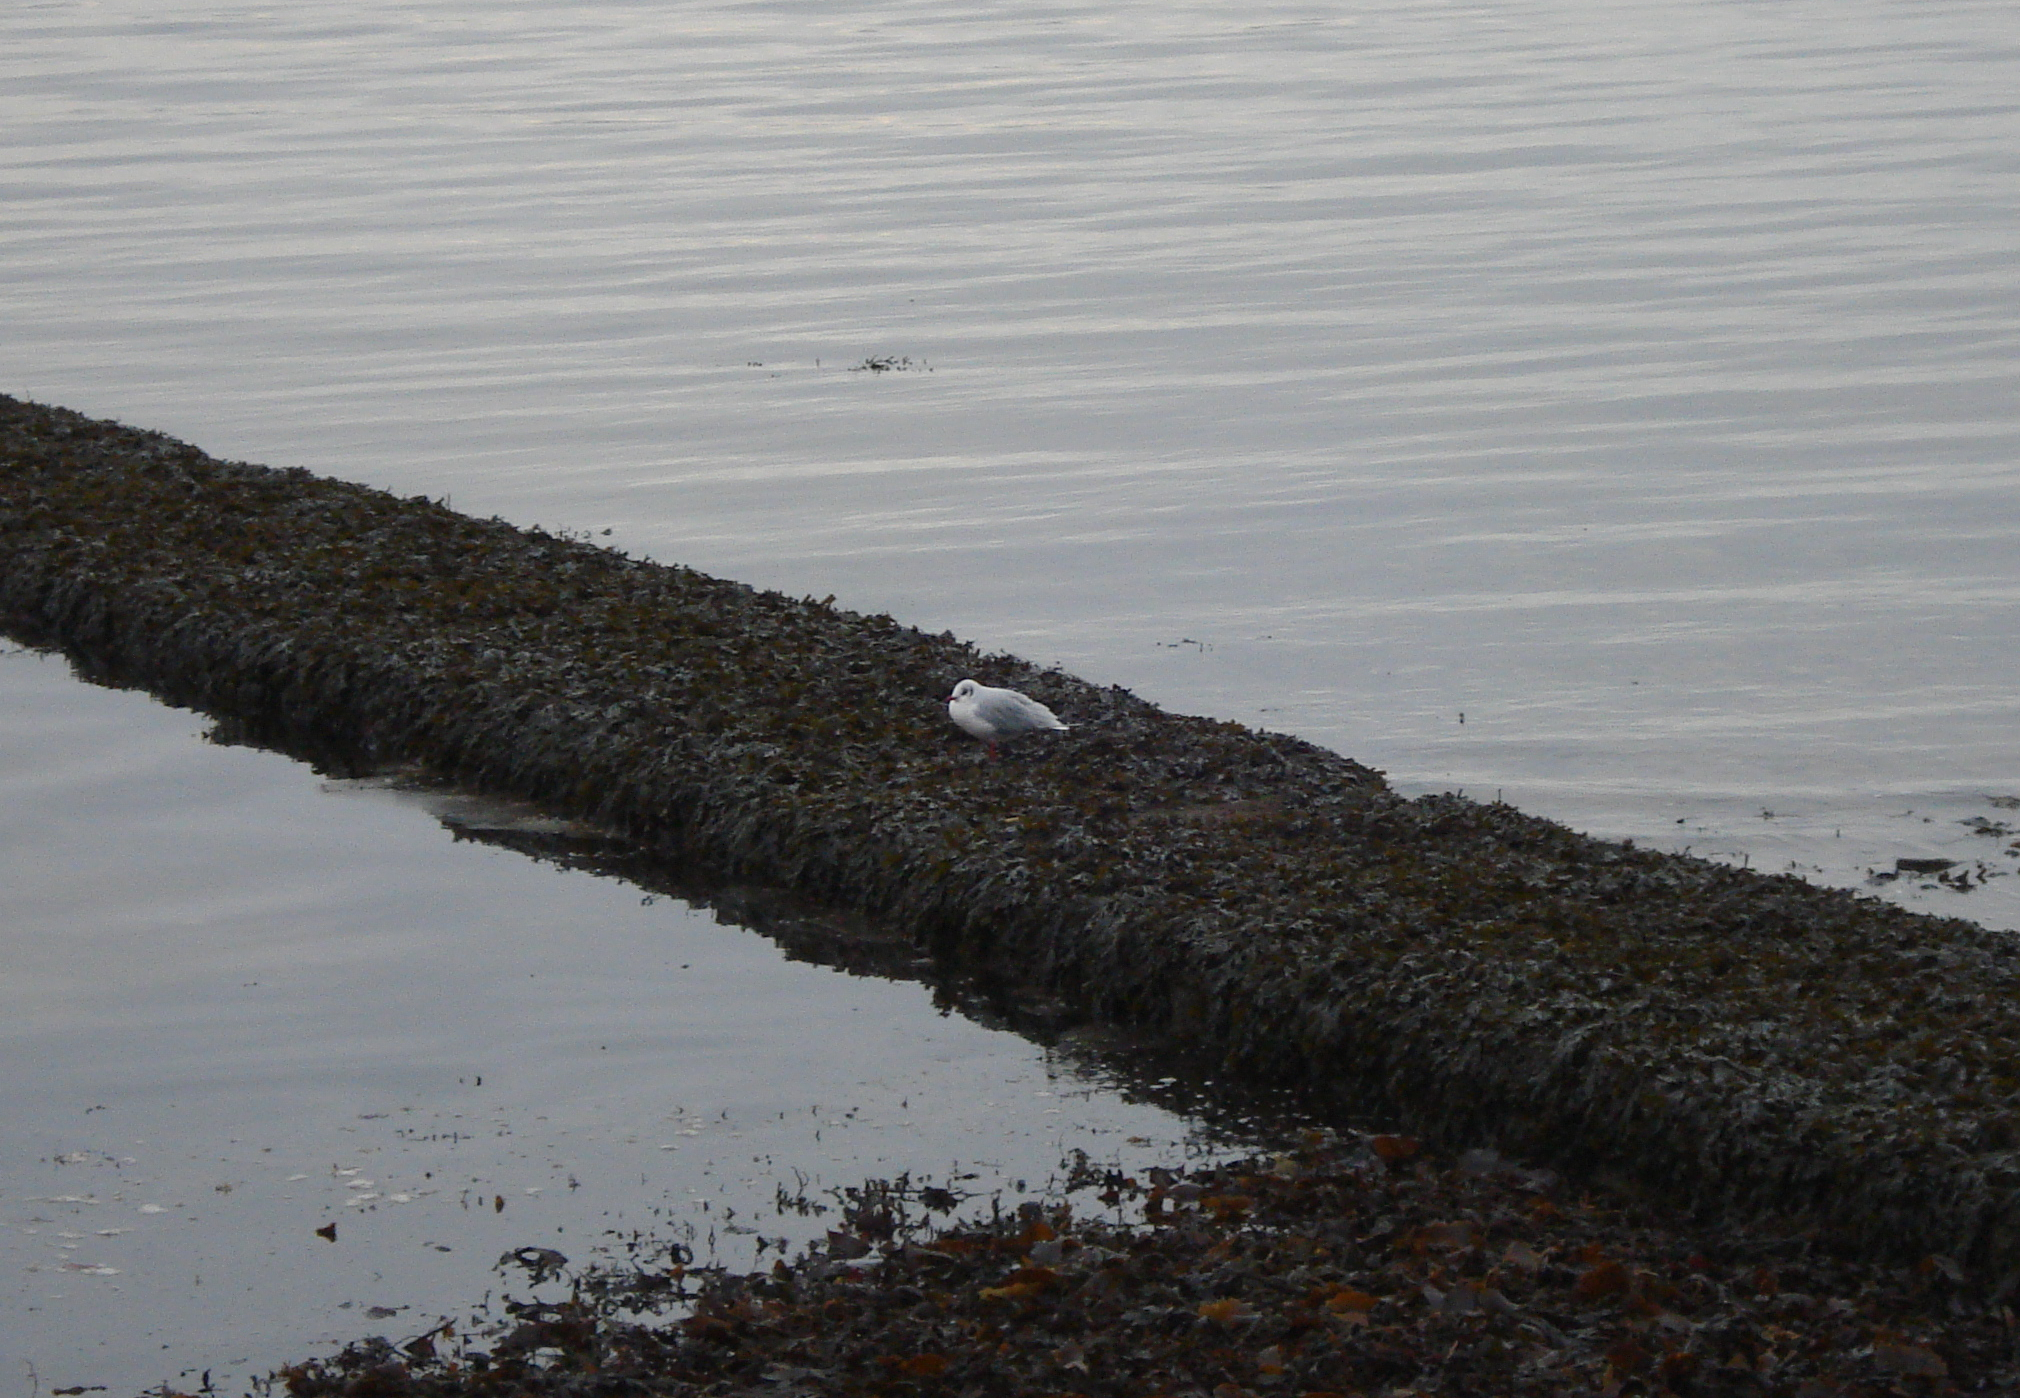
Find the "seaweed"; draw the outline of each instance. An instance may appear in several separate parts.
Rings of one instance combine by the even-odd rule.
[[[1077,1158],[1050,1194],[976,1217],[934,1220],[932,1194],[900,1178],[839,1190],[840,1224],[798,1257],[743,1276],[698,1266],[679,1254],[576,1267],[547,1249],[511,1265],[568,1282],[566,1299],[510,1301],[503,1316],[460,1326],[445,1321],[403,1342],[375,1336],[273,1376],[292,1398],[464,1398],[468,1395],[768,1394],[988,1398],[1035,1394],[1143,1395],[1522,1395],[1526,1398],[1668,1393],[1750,1398],[2010,1392],[2019,1380],[2011,1309],[1946,1256],[1904,1267],[1841,1262],[1796,1235],[1708,1237],[1673,1230],[1634,1205],[1582,1194],[1484,1152],[1436,1161],[1405,1137],[1313,1134],[1293,1149],[1186,1170],[1154,1168],[1136,1177]]]
[[[1804,1220],[1854,1252],[1950,1256],[2004,1274],[2020,1270],[2017,955],[2009,937],[1780,877],[1589,838],[1498,802],[1396,795],[1372,769],[1292,737],[1162,710],[1137,696],[814,598],[794,598],[305,472],[219,461],[167,437],[45,406],[0,398],[0,625],[24,642],[61,649],[88,678],[138,686],[340,772],[408,765],[597,825],[651,861],[794,890],[965,970],[1166,1042],[1223,1076],[1290,1090],[1335,1120],[1386,1118],[1448,1148],[1484,1145],[1594,1177],[1616,1176],[1706,1215]],[[1073,727],[990,764],[946,720],[940,699],[962,676],[1024,689]]]

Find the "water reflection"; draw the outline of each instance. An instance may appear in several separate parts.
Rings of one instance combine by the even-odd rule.
[[[199,741],[205,721],[135,694],[82,685],[52,658],[13,650],[0,657],[0,1045],[0,1117],[10,1124],[0,1175],[0,1304],[14,1317],[9,1358],[33,1363],[43,1385],[224,1382],[364,1332],[418,1330],[479,1301],[506,1249],[541,1244],[579,1255],[610,1230],[693,1231],[697,1250],[742,1263],[823,1226],[774,1210],[778,1187],[819,1189],[907,1171],[975,1192],[1036,1188],[1070,1150],[1137,1162],[1201,1147],[1216,1134],[1128,1085],[1129,1061],[1057,1032],[1048,1046],[992,1026],[1018,1007],[948,982],[939,991],[794,958],[837,949],[858,969],[892,970],[904,949],[806,906],[756,890],[658,877],[656,894],[614,876],[613,850],[590,833],[512,807],[378,780],[327,780],[275,753]],[[992,1024],[949,1009],[994,1006]],[[720,919],[758,923],[777,944]]]
[[[620,837],[583,822],[552,816],[529,802],[464,790],[435,781],[426,771],[409,770],[323,783],[325,792],[384,796],[412,804],[432,815],[453,838],[491,845],[558,868],[618,880],[644,893],[647,906],[660,897],[676,899],[687,909],[711,913],[719,923],[763,935],[788,958],[860,975],[917,982],[928,991],[934,1008],[990,1028],[1011,1031],[1045,1048],[1054,1066],[1193,1120],[1202,1138],[1249,1142],[1278,1129],[1300,1109],[1296,1098],[1247,1084],[1215,1080],[1210,1056],[1200,1059],[1119,1026],[1092,1020],[1039,985],[1006,981],[998,970],[944,960],[944,949],[930,954],[897,927],[818,903],[785,888],[728,880],[700,866],[675,866],[651,857]]]

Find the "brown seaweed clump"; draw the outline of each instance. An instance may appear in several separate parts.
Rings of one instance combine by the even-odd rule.
[[[1844,1263],[1799,1237],[1711,1236],[1667,1228],[1641,1211],[1579,1195],[1484,1152],[1434,1165],[1405,1137],[1337,1139],[1315,1132],[1300,1150],[1191,1171],[1153,1170],[1142,1180],[1081,1166],[1064,1194],[977,1222],[922,1227],[915,1207],[933,1193],[881,1182],[848,1192],[842,1223],[822,1246],[766,1272],[735,1276],[672,1265],[576,1274],[566,1301],[512,1303],[503,1323],[460,1333],[448,1323],[400,1343],[375,1338],[274,1376],[293,1398],[598,1398],[639,1395],[931,1398],[1148,1398],[1152,1395],[1451,1398],[1674,1394],[1750,1398],[1867,1398],[2017,1391],[2020,1368],[2013,1311],[1946,1256],[1893,1267]],[[545,1275],[565,1268],[566,1258],[540,1249],[518,1260]]]
[[[1177,1045],[1225,1076],[1296,1089],[1334,1119],[1394,1119],[1429,1139],[1631,1178],[1708,1214],[1811,1219],[1842,1247],[2020,1271],[2020,963],[2010,937],[1801,882],[1591,839],[1498,803],[1395,796],[1370,769],[1296,739],[1163,711],[1131,695],[814,599],[796,599],[301,472],[217,461],[167,437],[0,398],[0,625],[30,643],[61,648],[88,676],[149,689],[271,743],[349,768],[413,763],[467,786],[521,796],[615,832],[649,858],[782,886],[876,921],[962,974],[984,974]],[[962,676],[1026,690],[1073,728],[994,765],[947,722],[939,702]]]

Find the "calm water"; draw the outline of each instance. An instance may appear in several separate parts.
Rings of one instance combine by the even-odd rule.
[[[0,388],[176,433],[218,454],[311,468],[525,522],[610,532],[619,547],[968,636],[1196,711],[1295,732],[1387,769],[1402,787],[1496,795],[1579,826],[1856,886],[1903,855],[1945,855],[2000,875],[1966,894],[1896,882],[1875,892],[2002,926],[2020,926],[2019,858],[1963,822],[2020,825],[2020,757],[2020,37],[2003,2],[1357,4],[433,4],[300,8],[69,0],[9,7],[0,36]],[[7,957],[73,983],[159,958],[167,935],[120,910],[176,894],[193,767],[228,757],[176,736],[160,758],[29,733],[70,714],[35,661],[0,670],[24,749],[51,755],[7,828],[37,833],[39,950]],[[186,1081],[230,1082],[312,1017],[370,1039],[412,1031],[408,1010],[309,997],[276,1021],[142,976],[126,990],[214,1043]],[[316,899],[250,883],[278,972],[343,959],[353,865],[337,859]],[[142,1018],[56,999],[32,1036],[8,1038],[64,1104],[91,1092],[69,1046],[90,1035],[108,1057]],[[453,847],[464,874],[386,874],[387,897],[443,879],[423,926],[470,926],[505,855]],[[390,814],[382,797],[307,792],[290,814],[327,850]],[[663,935],[589,910],[608,886],[524,871],[586,920],[585,942]],[[731,1000],[722,1058],[805,1054],[754,1039],[779,1012],[755,989]],[[203,807],[220,850],[278,838],[259,797]],[[216,1149],[218,1112],[177,1078],[189,1155]],[[600,1052],[547,1044],[556,1082],[609,1071]],[[199,938],[238,915],[213,906],[174,924]],[[426,814],[403,811],[415,849],[442,843]],[[108,850],[94,809],[139,826]],[[533,1009],[565,1026],[577,1004],[535,997]],[[339,1054],[325,1087],[370,1076]]]
[[[0,1122],[0,1392],[105,1382],[121,1393],[210,1371],[220,1387],[364,1333],[412,1334],[469,1310],[502,1283],[492,1266],[507,1249],[537,1244],[585,1261],[616,1232],[648,1230],[743,1267],[821,1233],[833,1219],[776,1213],[779,1187],[821,1200],[826,1189],[909,1172],[985,1198],[1041,1188],[1071,1150],[1135,1165],[1205,1147],[1206,1134],[1061,1054],[935,1010],[925,989],[788,961],[764,938],[628,886],[448,836],[424,803],[371,783],[328,782],[278,755],[203,745],[197,717],[75,682],[58,661],[0,651],[0,886],[6,890],[6,975],[0,986]]]

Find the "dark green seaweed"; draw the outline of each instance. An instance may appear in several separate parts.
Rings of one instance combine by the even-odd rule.
[[[796,599],[304,472],[217,461],[165,436],[0,398],[0,625],[27,643],[60,649],[91,679],[141,687],[335,767],[410,765],[600,824],[649,857],[784,886],[892,928],[946,963],[1007,979],[1205,1058],[1221,1073],[1298,1090],[1320,1111],[1399,1123],[1445,1146],[1491,1144],[1515,1156],[1627,1179],[1707,1215],[1809,1220],[1845,1248],[1886,1255],[1940,1253],[2008,1274],[2020,1269],[2015,1150],[2020,1028],[2012,938],[1798,881],[1588,838],[1498,803],[1396,796],[1371,769],[1293,738],[1164,711],[1134,696],[814,599]],[[1073,728],[1022,742],[995,763],[947,722],[941,700],[962,676],[1024,688]]]

